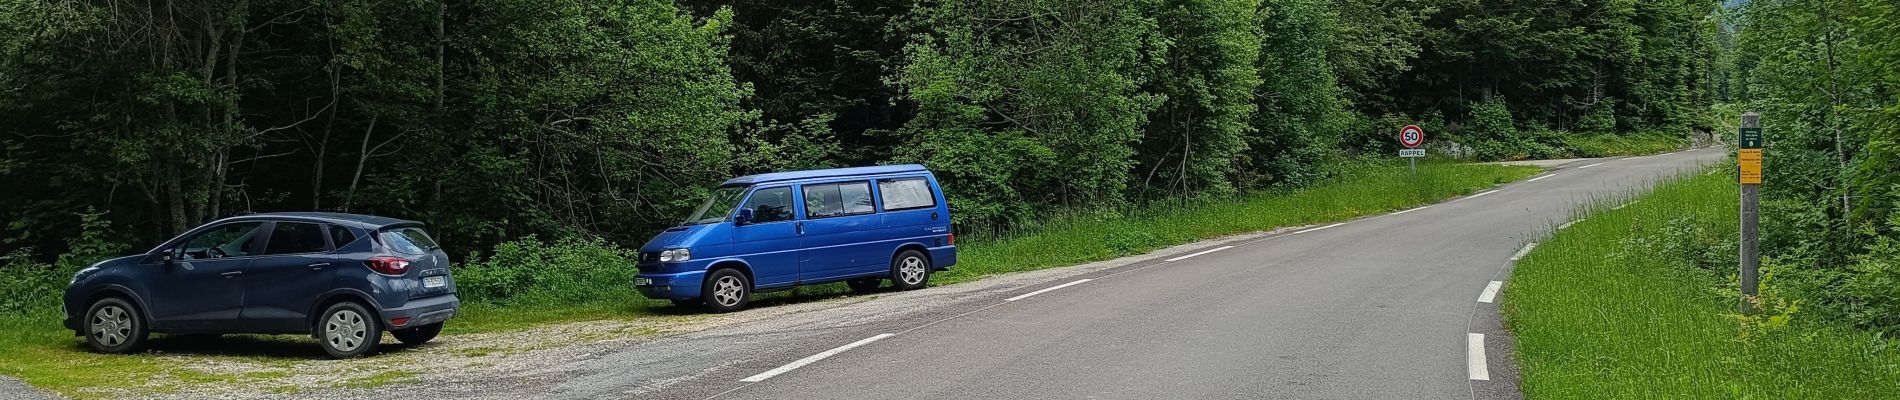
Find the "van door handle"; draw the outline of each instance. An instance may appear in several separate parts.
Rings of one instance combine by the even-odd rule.
[[[239,276],[244,273],[241,271],[227,271],[229,272],[224,272],[219,275],[226,278],[231,278]]]
[[[802,221],[795,223],[795,227],[796,231],[797,234],[802,235],[803,233],[803,225]]]
[[[315,263],[307,265],[312,270],[321,270],[328,267],[331,263]]]

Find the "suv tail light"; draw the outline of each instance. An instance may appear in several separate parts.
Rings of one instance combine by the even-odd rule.
[[[365,261],[367,267],[376,272],[389,275],[403,275],[408,270],[410,262],[409,260],[397,257],[385,256],[373,257]]]
[[[955,236],[954,232],[951,232],[948,236],[948,244],[951,245],[955,245]]]

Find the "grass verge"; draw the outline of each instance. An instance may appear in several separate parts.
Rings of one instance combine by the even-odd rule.
[[[1144,253],[1155,249],[1219,236],[1346,219],[1414,207],[1526,177],[1541,171],[1532,167],[1427,162],[1420,164],[1416,177],[1402,163],[1386,161],[1342,163],[1335,177],[1301,189],[1258,192],[1235,198],[1153,207],[1125,212],[1057,216],[1008,237],[965,241],[960,249],[960,264],[932,278],[939,285],[971,281],[990,275],[1063,266]],[[179,363],[236,361],[266,363],[322,357],[314,342],[296,335],[251,340],[239,346],[283,346],[278,350],[231,353],[204,352],[200,347],[187,347],[176,354],[193,358],[101,355],[85,352],[79,339],[60,327],[56,315],[0,316],[0,374],[17,377],[37,387],[77,398],[122,397],[174,391],[185,386],[250,379],[242,374],[207,374],[180,367]],[[449,335],[512,330],[543,324],[588,320],[629,319],[681,314],[663,301],[646,300],[628,289],[584,302],[537,302],[514,305],[468,304],[446,330]],[[764,294],[755,298],[754,305],[763,306],[836,297],[849,291],[841,283]],[[376,386],[409,378],[386,372],[346,384]]]
[[[1547,240],[1517,264],[1507,287],[1503,311],[1515,337],[1526,397],[1536,399],[1666,398],[1673,399],[1852,399],[1892,398],[1900,393],[1900,352],[1891,340],[1844,326],[1774,314],[1743,318],[1736,313],[1734,242],[1737,232],[1737,189],[1730,165],[1665,184],[1640,201],[1620,210],[1603,209]]]
[[[1688,147],[1691,143],[1685,137],[1653,132],[1617,134],[1574,134],[1563,136],[1563,145],[1577,156],[1587,158],[1642,155],[1668,152]]]

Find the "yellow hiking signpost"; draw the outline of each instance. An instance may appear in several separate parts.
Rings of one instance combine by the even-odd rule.
[[[1754,149],[1739,149],[1738,154],[1739,176],[1740,184],[1749,185],[1758,185],[1762,183],[1761,175],[1762,173],[1762,150],[1758,148]]]

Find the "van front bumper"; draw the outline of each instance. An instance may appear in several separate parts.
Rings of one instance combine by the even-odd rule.
[[[635,289],[644,296],[654,299],[695,299],[700,297],[705,272],[704,270],[670,273],[639,273],[635,280]]]

